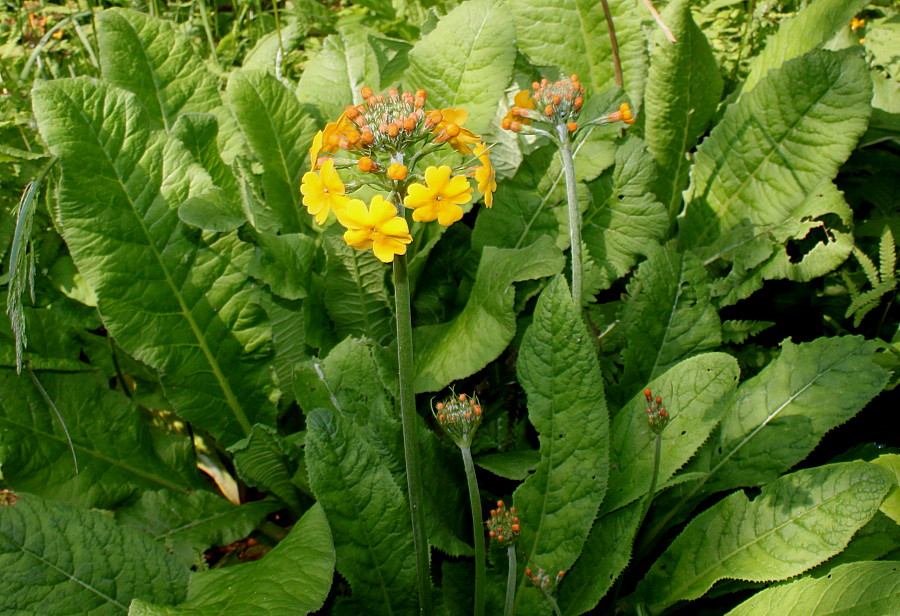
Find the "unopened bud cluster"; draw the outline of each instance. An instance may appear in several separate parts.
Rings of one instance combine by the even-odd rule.
[[[497,503],[497,508],[490,511],[490,517],[487,523],[490,538],[494,541],[501,547],[507,547],[514,544],[518,537],[520,530],[520,524],[515,507],[507,508],[501,499]]]
[[[483,411],[476,397],[471,397],[464,393],[458,395],[454,394],[442,402],[436,403],[433,413],[443,431],[460,447],[469,447],[482,420]]]
[[[565,571],[559,571],[554,577],[544,571],[540,566],[535,572],[530,567],[525,570],[526,575],[533,585],[537,588],[548,593],[552,591],[554,587],[558,585],[565,575]]]
[[[651,390],[648,388],[643,392],[648,405],[646,412],[650,428],[654,435],[660,435],[670,420],[670,415],[662,405],[663,401],[661,395],[654,398]]]

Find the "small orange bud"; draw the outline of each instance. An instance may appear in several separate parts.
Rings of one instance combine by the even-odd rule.
[[[501,123],[501,128],[504,130],[510,130],[511,128],[512,120],[509,118],[504,118]]]
[[[569,132],[573,132],[577,129],[578,125],[576,122],[570,122],[566,124],[569,131]]]
[[[414,117],[407,117],[403,122],[403,128],[407,133],[411,133],[415,128],[418,120]]]
[[[496,535],[497,534],[493,531],[489,531],[489,536],[492,538],[494,538]]]
[[[519,533],[520,531],[520,525],[518,524],[513,524],[512,527],[512,529],[514,533]]]
[[[574,105],[576,109],[577,110],[581,108],[583,104],[583,97],[578,97],[574,99]]]
[[[356,107],[351,105],[346,107],[344,113],[348,119],[353,120],[359,116],[359,111]]]
[[[578,75],[573,73],[570,77],[570,78],[573,83],[578,81],[579,80]]]
[[[363,99],[368,99],[373,96],[373,92],[371,88],[367,86],[363,86],[361,90],[361,95]]]
[[[544,113],[547,117],[552,117],[553,113],[553,106],[548,104],[545,108]]]
[[[427,123],[435,126],[439,124],[443,119],[442,112],[435,110],[429,113]]]
[[[361,135],[361,140],[364,145],[368,146],[373,144],[375,140],[374,135],[370,128],[365,127]]]
[[[442,411],[444,407],[444,405],[441,401],[436,404],[436,408],[438,411]]]
[[[646,388],[643,393],[644,393],[644,395],[648,400],[648,402],[651,398],[652,397],[652,393],[650,389],[648,388]]]
[[[408,172],[408,168],[400,163],[395,162],[388,167],[387,174],[389,178],[396,181],[400,181],[406,179]]]
[[[467,398],[467,394],[464,393],[459,395],[459,400],[461,401],[465,401]]]
[[[439,422],[443,422],[445,419],[445,415],[442,413],[438,415],[438,418]]]
[[[532,86],[532,90],[537,90],[539,89],[541,84],[539,82],[535,81],[531,84]]]
[[[376,167],[375,162],[369,157],[361,157],[358,162],[357,165],[360,170],[364,172],[369,172],[373,171]]]
[[[526,576],[531,577],[533,573],[531,569],[530,568],[526,568],[525,572],[526,574]]]
[[[482,409],[479,404],[478,406],[477,404],[472,408],[474,408],[474,412],[476,416],[481,416],[482,412]]]
[[[513,507],[511,508],[510,509],[510,513],[514,514],[516,513],[516,509],[517,508]]]
[[[553,105],[556,106],[560,105],[562,101],[562,97],[560,94],[556,94],[553,98]]]
[[[460,131],[460,127],[455,124],[447,124],[445,131],[447,133],[448,137],[453,138],[459,135]],[[465,399],[461,396],[461,401]]]
[[[336,134],[329,135],[328,144],[330,147],[335,148],[339,147],[341,143],[341,136]]]
[[[395,122],[388,124],[387,133],[391,138],[397,137],[400,130],[400,126]]]
[[[498,500],[497,503],[498,508],[502,508],[504,505],[503,501],[502,500]]]
[[[360,134],[355,131],[351,131],[347,133],[347,138],[348,142],[352,147],[359,143],[360,139]]]
[[[391,88],[388,92],[389,98],[393,101],[397,101],[399,97],[399,93],[397,89],[395,88]]]

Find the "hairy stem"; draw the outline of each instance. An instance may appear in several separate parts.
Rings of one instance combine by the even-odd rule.
[[[413,540],[417,566],[417,580],[420,605],[419,613],[428,616],[432,611],[429,576],[428,544],[425,529],[423,489],[420,464],[419,442],[416,427],[416,412],[413,385],[414,373],[409,281],[406,255],[396,255],[393,264],[393,276],[395,292],[400,404],[408,492],[410,505]]]
[[[601,0],[608,29],[611,45],[615,76],[615,82],[617,86],[622,87],[624,83],[618,44],[617,38],[611,12],[607,0]]]
[[[508,557],[508,573],[506,595],[504,612],[504,616],[514,616],[514,612],[517,576],[517,567],[515,546],[511,545],[507,547]]]
[[[581,236],[582,220],[577,194],[577,183],[575,174],[574,161],[567,127],[562,123],[557,128],[563,167],[565,176],[569,225],[569,233],[571,249],[572,271],[572,295],[576,308],[580,311],[582,304],[583,278],[582,269],[583,265]]]
[[[464,463],[468,486],[473,526],[473,535],[475,551],[475,589],[474,616],[483,616],[485,603],[486,567],[485,545],[483,527],[483,515],[476,475],[470,447],[460,447]]]
[[[562,616],[562,613],[557,603],[549,590],[541,589],[543,593],[546,600],[549,604],[553,610],[555,616]]]

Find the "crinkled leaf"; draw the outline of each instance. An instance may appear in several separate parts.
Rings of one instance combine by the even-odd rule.
[[[58,374],[43,372],[38,374],[39,382],[62,416],[63,425],[28,374],[17,377],[12,370],[0,370],[0,456],[2,460],[4,480],[16,490],[33,492],[43,497],[89,507],[111,507],[146,489],[162,489],[185,492],[190,487],[188,467],[176,470],[166,465],[154,451],[149,430],[138,410],[130,400],[102,385],[100,380],[84,374]],[[70,448],[66,432],[71,439],[74,453]],[[73,454],[77,462],[77,474]]]
[[[30,494],[18,494],[19,500],[10,506],[0,506],[0,568],[4,573],[0,578],[0,611],[25,616],[46,616],[76,614],[91,616],[125,614],[132,599],[136,598],[168,605],[183,600],[187,589],[189,569],[166,551],[163,546],[134,528],[116,523],[110,515],[65,504],[49,502]]]
[[[215,115],[208,113],[186,113],[179,116],[172,129],[172,135],[180,141],[191,153],[196,161],[202,165],[210,175],[214,185],[224,190],[228,199],[238,201],[237,182],[232,169],[225,164],[221,157],[217,144],[217,137],[219,130],[219,124]]]
[[[161,20],[144,13],[115,7],[97,14],[99,51],[102,76],[106,82],[134,92],[155,124],[170,131],[180,114],[188,112],[209,112],[222,105],[214,79],[194,52],[188,40],[176,32],[172,22]]]
[[[303,511],[300,495],[292,480],[297,471],[302,455],[300,449],[281,437],[274,428],[263,425],[255,425],[248,438],[241,440],[228,450],[233,454],[235,468],[243,481],[279,498],[295,512]]]
[[[186,226],[178,219],[177,206],[212,186],[209,176],[191,157],[179,141],[152,130],[141,105],[131,94],[97,81],[78,79],[41,82],[32,95],[41,132],[62,166],[58,208],[62,232],[75,263],[98,298],[99,310],[107,330],[127,352],[160,372],[170,400],[179,413],[228,443],[247,434],[253,422],[273,422],[274,409],[266,398],[272,383],[266,367],[270,334],[257,289],[245,273],[252,253],[235,235],[202,235]]]
[[[226,91],[227,101],[249,146],[264,168],[262,183],[265,194],[265,210],[258,213],[255,224],[260,231],[294,233],[310,228],[311,220],[301,202],[300,178],[309,168],[309,149],[316,131],[315,122],[306,112],[294,93],[267,71],[238,70],[230,74]]]
[[[717,346],[721,339],[719,316],[710,301],[708,277],[702,263],[690,253],[681,253],[671,246],[650,251],[648,259],[639,266],[637,273],[628,286],[620,324],[627,342],[622,354],[624,361],[624,373],[618,389],[623,400],[644,388],[646,384],[685,357]]]
[[[565,279],[558,275],[543,291],[535,309],[534,320],[524,335],[517,364],[518,377],[528,397],[529,419],[539,433],[541,460],[537,468],[514,492],[514,504],[527,518],[520,535],[520,546],[528,562],[550,571],[566,571],[578,558],[607,487],[609,456],[609,423],[600,368],[587,329],[574,305]],[[525,606],[538,595],[526,595],[527,578],[523,573],[518,586],[518,614],[530,613]]]
[[[682,361],[648,384],[653,396],[661,396],[671,419],[661,435],[662,441],[657,486],[663,486],[691,457],[706,440],[722,418],[724,409],[720,402],[736,388],[740,371],[736,359],[723,353],[708,353]],[[641,391],[616,414],[612,425],[610,458],[614,461],[609,478],[609,487],[602,511],[610,512],[646,495],[654,472],[655,438],[648,425],[646,412],[647,403]]]
[[[885,498],[881,508],[882,513],[878,513],[864,526],[857,531],[846,548],[838,554],[810,571],[809,575],[817,578],[829,575],[833,569],[848,563],[882,559],[893,551],[900,548],[900,524],[883,514],[885,504],[891,499],[892,493]]]
[[[463,3],[440,20],[436,28],[420,40],[409,53],[409,67],[404,78],[405,87],[411,91],[423,87],[428,95],[428,105],[435,108],[462,107],[468,111],[469,119],[465,127],[477,133],[483,130],[495,116],[499,100],[509,81],[515,57],[515,33],[506,3],[490,0],[473,0]]]
[[[750,61],[749,72],[742,88],[742,92],[748,92],[768,74],[770,70],[781,66],[788,60],[822,46],[830,40],[839,29],[845,28],[852,18],[868,4],[868,0],[818,0],[810,3],[792,17],[781,23],[777,31],[766,40],[763,50]]]
[[[856,56],[823,51],[814,51],[785,63],[781,68],[774,70],[754,89],[728,108],[723,118],[697,150],[691,173],[691,184],[685,194],[686,210],[682,219],[682,246],[707,246],[735,228],[754,224],[762,233],[790,222],[800,225],[809,207],[804,206],[847,158],[865,128],[870,109],[871,87],[864,62]],[[816,212],[813,217],[820,217],[826,212]]]
[[[469,300],[462,312],[452,321],[438,325],[418,327],[414,331],[417,376],[415,387],[417,392],[437,391],[453,381],[471,375],[498,357],[514,337],[516,328],[514,311],[515,287],[513,283],[553,275],[560,271],[564,261],[562,255],[549,238],[542,237],[532,245],[518,250],[488,247],[484,249]]]
[[[303,616],[321,608],[331,588],[335,559],[335,552],[329,523],[321,506],[317,504],[307,511],[287,536],[261,560],[230,567],[195,574],[191,579],[188,600],[175,608],[167,608],[138,600],[134,601],[128,613],[132,616],[279,616],[287,614]]]
[[[755,336],[776,324],[769,321],[743,320],[728,320],[722,322],[722,338],[724,343],[742,344],[749,338]]]
[[[878,465],[893,473],[894,483],[894,488],[891,493],[885,500],[881,508],[882,512],[900,525],[900,455],[896,454],[884,454],[872,462]]]
[[[741,384],[725,413],[712,463],[718,469],[706,487],[709,491],[764,484],[805,458],[826,432],[850,419],[881,391],[887,381],[888,373],[875,362],[881,344],[855,336],[831,338],[821,338],[807,343],[795,344],[787,340],[783,344],[781,355],[757,375]]]
[[[267,284],[275,295],[291,300],[301,299],[307,296],[307,283],[317,248],[316,242],[308,236],[300,234],[279,234],[259,233],[256,238],[258,245],[249,270],[250,275]]]
[[[777,581],[798,575],[841,551],[856,531],[869,521],[876,512],[891,484],[886,471],[866,462],[849,462],[803,470],[786,476],[763,488],[762,493],[751,502],[744,492],[736,492],[694,518],[684,531],[659,558],[639,585],[638,590],[655,613],[679,601],[701,597],[718,579],[731,578],[752,581]]]
[[[611,46],[607,25],[601,5],[591,0],[508,0],[515,19],[517,45],[535,64],[556,66],[565,73],[577,73],[585,87],[594,92],[600,92],[614,85],[614,71]],[[646,77],[646,39],[641,27],[641,13],[633,0],[610,0],[609,4],[615,26],[623,72],[624,83],[630,99],[639,106]]]
[[[860,562],[847,564],[837,568],[824,578],[802,578],[787,584],[775,586],[758,593],[729,612],[726,616],[764,616],[775,613],[803,614],[807,616],[865,616],[896,613],[900,600],[900,561]]]
[[[517,450],[513,451],[482,455],[474,459],[475,464],[501,477],[520,481],[526,479],[529,474],[536,469],[541,460],[541,452],[534,450]]]
[[[640,256],[646,255],[665,236],[668,226],[666,211],[653,195],[652,188],[656,178],[655,166],[642,141],[635,137],[630,137],[615,150],[615,168],[606,171],[595,181],[590,184],[591,201],[583,216],[582,236],[591,257],[599,267],[597,283],[603,290],[632,269]]]
[[[661,16],[678,41],[672,45],[659,30],[652,44],[650,66],[645,97],[645,139],[660,171],[655,192],[666,207],[671,220],[680,210],[682,190],[686,187],[689,168],[687,154],[697,143],[716,111],[723,89],[723,82],[708,40],[692,19],[689,0],[681,0],[668,5]]]
[[[327,259],[325,283],[325,303],[329,316],[334,323],[337,335],[341,338],[351,335],[367,337],[381,344],[394,335],[393,300],[385,282],[391,268],[377,259],[371,251],[360,251],[348,246],[336,226],[323,237]]]
[[[226,546],[249,535],[266,515],[279,509],[279,504],[273,501],[256,501],[237,506],[211,492],[200,490],[187,494],[173,494],[165,491],[145,492],[136,503],[116,510],[116,519],[121,523],[136,527],[160,543],[186,567],[191,567],[201,560],[204,551],[214,546]]]
[[[365,437],[348,419],[333,411],[318,409],[308,414],[307,457],[311,484],[315,494],[327,514],[334,536],[338,570],[350,583],[355,599],[368,609],[382,613],[411,614],[417,611],[415,564],[408,502],[383,461]]]

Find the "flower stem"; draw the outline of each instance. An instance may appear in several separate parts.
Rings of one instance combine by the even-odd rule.
[[[542,588],[543,593],[545,598],[550,605],[554,612],[555,616],[562,616],[562,613],[557,603],[553,597],[550,591]]]
[[[581,237],[582,219],[577,196],[577,185],[574,162],[568,130],[565,124],[561,124],[557,127],[558,137],[566,183],[567,203],[572,266],[572,295],[576,308],[580,311],[582,304],[583,279],[582,272],[582,242]]]
[[[615,82],[617,86],[622,87],[624,83],[619,50],[618,43],[612,16],[607,0],[601,0],[602,5],[607,23],[611,46],[613,61]]]
[[[460,447],[464,463],[468,486],[472,517],[475,554],[475,597],[474,616],[483,616],[485,603],[486,565],[485,548],[483,526],[483,515],[476,475],[470,447]]]
[[[400,403],[408,493],[410,502],[413,542],[417,566],[417,579],[420,607],[419,613],[426,616],[432,614],[429,574],[429,561],[428,546],[425,528],[423,493],[416,418],[415,397],[413,386],[414,373],[409,281],[406,255],[397,255],[393,262],[393,276],[395,295]]]
[[[515,545],[511,545],[507,547],[508,557],[508,571],[507,586],[504,613],[504,616],[514,616],[515,597],[517,577],[517,567]]]

